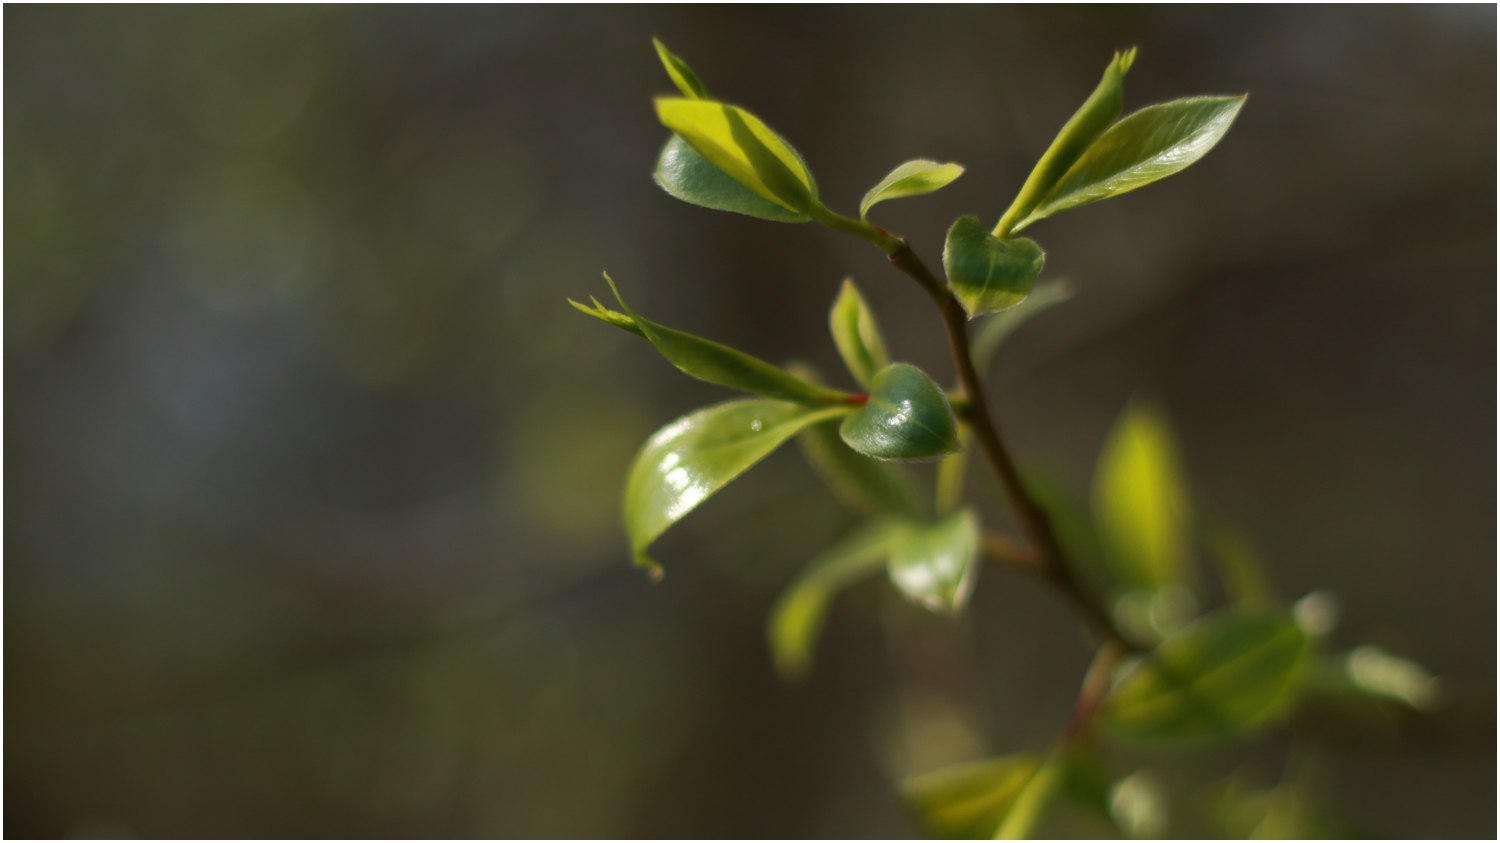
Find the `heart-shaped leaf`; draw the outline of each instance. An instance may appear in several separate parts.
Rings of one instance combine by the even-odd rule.
[[[1068,300],[1073,296],[1073,290],[1066,280],[1058,279],[1037,284],[1028,296],[1020,303],[993,316],[975,331],[971,346],[971,357],[977,370],[983,376],[998,349],[1012,333],[1031,318],[1055,305]]]
[[[639,316],[623,299],[607,273],[606,278],[625,313],[610,311],[594,300],[593,308],[569,300],[573,306],[583,312],[647,339],[674,365],[688,375],[718,385],[775,398],[809,404],[842,404],[851,398],[848,394],[814,385],[770,364],[732,348],[658,324]]]
[[[1095,518],[1105,545],[1106,557],[1115,591],[1155,589],[1186,582],[1188,571],[1187,559],[1191,518],[1189,494],[1182,474],[1173,435],[1164,414],[1148,404],[1135,400],[1125,408],[1107,436],[1094,473],[1093,494]]]
[[[737,107],[713,101],[665,97],[654,101],[660,121],[721,170],[762,197],[793,211],[807,213],[818,204],[816,184],[798,154],[778,135],[752,114]]]
[[[1025,238],[1003,239],[993,236],[976,217],[964,216],[955,221],[948,233],[943,254],[943,264],[952,290],[971,318],[984,313],[1004,310],[1021,302],[1031,291],[1043,266],[1045,256],[1035,242]]]
[[[900,472],[901,466],[877,460],[855,451],[842,440],[834,421],[811,426],[798,435],[798,442],[806,459],[837,498],[848,506],[868,514],[890,514],[920,520],[926,517],[905,476]]]
[[[958,445],[955,419],[947,399],[942,390],[921,370],[908,364],[897,363],[883,369],[874,376],[867,402],[845,420],[839,434],[849,446],[862,453],[881,459],[931,459],[953,451]]]
[[[976,563],[980,544],[980,521],[972,508],[958,512],[934,524],[908,523],[893,534],[890,545],[889,576],[898,589],[909,599],[931,610],[955,614],[962,609],[972,591],[979,567]]]
[[[1141,742],[1172,744],[1212,740],[1243,732],[1270,718],[1287,703],[1301,671],[1308,644],[1307,636],[1289,615],[1281,613],[1223,612],[1203,618],[1166,640],[1121,679],[1107,697],[1102,714],[1105,724],[1118,736]]]
[[[1029,215],[1047,193],[1095,140],[1099,138],[1119,117],[1122,109],[1123,79],[1133,62],[1136,52],[1134,48],[1122,54],[1117,52],[1094,92],[1064,126],[1036,165],[1011,206],[1002,217],[995,230],[996,236],[1008,236],[1015,224]]]
[[[1200,159],[1225,135],[1247,97],[1191,97],[1148,107],[1119,121],[1098,138],[1044,196],[1035,210],[1014,227],[1014,231],[1059,212],[1133,190],[1180,171]]]
[[[657,184],[674,197],[689,203],[713,209],[733,212],[777,222],[798,223],[808,222],[810,217],[762,197],[717,167],[680,137],[673,134],[661,150],[653,177]]]
[[[845,279],[830,313],[830,330],[839,352],[850,372],[861,386],[868,387],[873,375],[890,364],[883,338],[873,313],[851,279]]]
[[[860,219],[865,219],[870,208],[878,203],[889,199],[928,194],[940,189],[958,178],[964,171],[963,166],[953,163],[941,164],[937,162],[923,159],[917,159],[901,164],[866,193],[860,204]]]
[[[708,407],[680,418],[658,431],[645,443],[630,470],[624,497],[624,517],[636,563],[659,572],[659,565],[644,553],[647,547],[669,527],[718,490],[804,428],[849,412],[849,407],[814,408],[787,402],[764,399],[742,399]]]
[[[776,669],[786,679],[800,678],[810,669],[814,649],[821,630],[829,602],[838,591],[877,571],[887,557],[890,537],[897,522],[878,520],[857,529],[812,560],[779,598],[769,617],[768,638]]]
[[[696,99],[711,99],[709,92],[698,77],[684,61],[669,51],[659,39],[652,39],[659,58],[669,76],[685,97]]]
[[[908,806],[935,836],[952,839],[982,839],[992,837],[1010,811],[1016,799],[1041,766],[1042,758],[1033,754],[1015,754],[955,765],[906,779],[901,787],[903,797]]]

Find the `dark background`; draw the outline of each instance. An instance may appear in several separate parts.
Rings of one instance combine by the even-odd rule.
[[[725,393],[681,376],[640,341],[572,311],[564,299],[603,295],[606,268],[643,314],[779,362],[795,357],[839,371],[825,316],[842,276],[853,273],[878,311],[895,355],[951,378],[939,322],[920,292],[866,243],[818,227],[775,224],[677,203],[649,180],[663,131],[648,98],[672,90],[649,44],[659,35],[722,97],[750,108],[799,147],[831,205],[847,213],[890,167],[916,156],[963,162],[968,174],[935,196],[883,204],[873,216],[936,263],[947,224],[965,212],[993,221],[1118,47],[1139,46],[1126,109],[1194,93],[1252,94],[1221,147],[1183,175],[1030,229],[1080,295],[1026,327],[1003,351],[990,380],[997,416],[1018,453],[1083,492],[1105,429],[1132,394],[1153,397],[1173,416],[1200,511],[1237,524],[1254,540],[1284,599],[1328,587],[1345,607],[1335,649],[1372,641],[1439,674],[1447,704],[1398,730],[1323,741],[1320,779],[1328,807],[1373,836],[1492,837],[1495,833],[1496,18],[1483,7],[339,7],[9,7],[5,8],[5,830],[6,836],[915,836],[891,778],[957,759],[1046,747],[1066,719],[1088,656],[1068,608],[1040,586],[996,568],[983,574],[969,614],[952,623],[907,607],[874,580],[835,603],[810,682],[787,688],[771,672],[761,631],[770,602],[803,562],[854,523],[789,447],[702,507],[656,545],[669,575],[657,586],[629,568],[617,499],[632,452],[654,428]],[[1151,757],[1187,834],[1205,783],[1235,770],[1266,787],[1279,778],[1286,741],[1273,735],[1214,752]],[[993,485],[973,480],[989,524],[1006,525]],[[1047,833],[1101,833],[1060,814]]]

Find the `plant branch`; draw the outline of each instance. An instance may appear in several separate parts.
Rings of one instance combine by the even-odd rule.
[[[891,263],[918,283],[934,301],[944,322],[963,394],[968,400],[967,416],[976,438],[1003,488],[1020,525],[1036,550],[1037,572],[1074,602],[1101,635],[1128,646],[1129,642],[1118,630],[1109,614],[1098,601],[1074,576],[1046,513],[1028,493],[989,413],[982,383],[971,357],[967,329],[967,315],[958,301],[932,273],[903,239],[901,248],[889,256]]]

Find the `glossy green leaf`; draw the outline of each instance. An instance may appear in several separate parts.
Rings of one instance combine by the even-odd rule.
[[[843,422],[839,433],[844,441],[857,451],[881,459],[931,459],[953,451],[958,446],[957,425],[948,401],[941,389],[921,370],[908,364],[897,363],[883,369],[874,376],[867,402]]]
[[[659,39],[652,39],[659,58],[669,76],[685,97],[696,99],[711,99],[709,92],[698,77],[684,61],[669,51]]]
[[[888,554],[890,540],[896,521],[879,520],[860,527],[809,562],[797,578],[783,593],[771,611],[768,624],[768,639],[776,669],[786,679],[799,678],[808,672],[829,603],[836,593],[862,578],[878,571]]]
[[[922,521],[927,517],[900,466],[877,460],[853,450],[840,438],[836,421],[811,426],[798,435],[798,443],[808,461],[838,500],[854,509],[869,514],[891,514]]]
[[[1016,797],[1009,811],[993,836],[994,839],[1028,839],[1032,837],[1050,805],[1064,783],[1066,774],[1066,763],[1061,753],[1054,752],[1035,773]]]
[[[1191,517],[1189,500],[1171,430],[1163,413],[1142,401],[1132,401],[1117,419],[1107,436],[1094,473],[1093,494],[1095,517],[1104,540],[1115,586],[1121,590],[1154,589],[1186,580]]]
[[[1118,119],[1122,109],[1124,76],[1134,61],[1136,50],[1132,49],[1124,53],[1116,53],[1096,89],[1064,126],[1036,165],[1014,201],[995,229],[996,236],[1008,236],[1015,223],[1027,217],[1085,151]]]
[[[1200,159],[1224,136],[1247,98],[1243,97],[1195,97],[1147,107],[1118,122],[1097,139],[1046,194],[1037,208],[1015,227],[1015,232],[1042,218],[1135,189],[1178,172]]]
[[[717,167],[680,137],[673,134],[661,150],[653,176],[658,185],[674,197],[689,203],[713,209],[739,213],[776,222],[799,223],[809,222],[810,217],[762,197]]]
[[[868,387],[875,374],[890,364],[883,337],[872,311],[851,279],[846,278],[830,313],[830,330],[839,352],[850,372],[861,386]]]
[[[923,159],[916,159],[898,166],[865,194],[860,205],[860,219],[865,219],[870,208],[880,202],[890,199],[928,194],[940,189],[958,178],[964,171],[963,166],[953,163],[941,164],[937,162]]]
[[[975,332],[971,345],[971,357],[980,375],[984,374],[998,349],[1013,332],[1034,316],[1054,306],[1070,299],[1074,294],[1073,288],[1066,280],[1057,279],[1051,281],[1038,283],[1027,297],[1018,304],[991,317]]]
[[[654,569],[660,568],[644,551],[664,531],[715,492],[804,428],[849,412],[849,407],[814,408],[787,402],[763,399],[742,399],[712,406],[684,416],[661,429],[646,442],[631,467],[624,494],[624,518],[637,564]]]
[[[950,287],[971,318],[986,313],[1000,311],[1018,304],[1031,292],[1044,263],[1045,256],[1035,242],[1025,238],[1003,239],[992,236],[976,217],[964,216],[955,221],[948,233],[943,254],[943,264]]]
[[[575,308],[649,340],[668,361],[688,375],[718,385],[779,399],[809,404],[844,404],[851,398],[848,394],[814,385],[770,364],[730,347],[658,324],[639,316],[622,298],[607,273],[606,278],[625,313],[609,311],[596,302],[593,309],[571,301]]]
[[[901,786],[904,801],[936,836],[953,839],[983,839],[992,837],[1006,819],[1017,799],[1043,763],[1041,758],[1031,754],[1017,754],[947,767],[927,774],[906,779]]]
[[[1118,736],[1135,741],[1168,744],[1199,742],[1231,736],[1252,728],[1274,715],[1288,702],[1303,665],[1309,641],[1304,633],[1286,613],[1223,612],[1204,618],[1170,638],[1125,675],[1106,698],[1102,720]]]
[[[806,213],[817,204],[817,188],[801,157],[778,135],[752,114],[738,107],[707,100],[659,98],[654,102],[660,121],[721,170],[762,197],[791,210]]]
[[[907,598],[932,610],[955,614],[962,609],[972,591],[979,566],[980,526],[977,514],[969,507],[933,524],[907,523],[891,537],[889,575],[893,583]]]

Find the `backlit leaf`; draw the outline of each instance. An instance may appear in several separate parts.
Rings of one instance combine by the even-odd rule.
[[[1160,588],[1186,579],[1190,516],[1189,495],[1183,480],[1174,440],[1164,414],[1148,404],[1133,400],[1120,415],[1107,436],[1094,473],[1093,496],[1095,516],[1106,550],[1114,587],[1121,591]]]
[[[980,527],[976,513],[969,507],[933,524],[906,523],[892,535],[889,576],[898,589],[909,599],[931,610],[956,614],[962,609],[972,591],[979,567]]]
[[[1165,641],[1124,676],[1107,696],[1101,719],[1118,736],[1136,741],[1169,744],[1199,742],[1231,736],[1248,730],[1273,716],[1288,702],[1302,668],[1308,644],[1307,637],[1290,616],[1281,613],[1223,612],[1203,618]]]
[[[1017,796],[993,837],[995,839],[1028,839],[1032,837],[1054,798],[1064,783],[1066,775],[1066,762],[1061,752],[1054,752],[1040,767]]]
[[[709,92],[697,76],[685,62],[667,49],[659,39],[652,39],[659,58],[668,74],[674,83],[685,96],[694,99],[711,99]]]
[[[669,527],[718,490],[804,428],[849,412],[849,407],[814,408],[787,402],[764,399],[743,399],[711,406],[687,415],[662,428],[645,443],[630,470],[624,497],[624,520],[637,564],[659,570],[659,566],[644,553],[647,547]]]
[[[798,443],[808,461],[836,497],[845,504],[867,514],[890,514],[920,520],[927,517],[900,466],[877,460],[856,451],[847,445],[839,435],[837,423],[831,421],[809,427],[798,435]]]
[[[830,313],[830,330],[839,352],[850,372],[861,386],[868,387],[875,374],[890,364],[884,341],[872,311],[851,279],[845,279]]]
[[[955,221],[948,233],[943,254],[943,265],[951,288],[971,318],[986,313],[1004,310],[1020,303],[1031,291],[1044,264],[1045,256],[1035,242],[1025,238],[1001,239],[992,235],[976,217],[964,216]]]
[[[841,404],[848,401],[850,395],[814,385],[770,364],[732,348],[655,323],[640,316],[624,302],[613,282],[606,273],[606,278],[625,313],[609,311],[596,302],[593,309],[570,301],[576,309],[648,339],[668,361],[688,375],[718,385],[779,399],[809,404]]]
[[[953,451],[958,446],[957,425],[948,401],[942,390],[921,370],[908,364],[897,363],[883,369],[873,377],[868,401],[842,423],[840,433],[844,441],[857,451],[881,459],[931,459]]]
[[[985,839],[994,836],[1020,795],[1042,764],[1042,758],[1031,754],[1016,754],[951,766],[927,774],[906,779],[900,787],[906,803],[936,836],[953,839]]]
[[[801,223],[809,221],[810,217],[762,197],[717,167],[680,137],[673,134],[661,150],[653,176],[658,185],[674,197],[689,203],[718,210],[730,211],[776,222]]]
[[[1016,226],[1015,231],[1052,214],[1133,190],[1182,170],[1205,155],[1228,130],[1246,99],[1242,97],[1194,97],[1148,107],[1120,120],[1098,138],[1043,197],[1038,207]]]
[[[1009,234],[1014,224],[1030,215],[1047,193],[1089,147],[1098,138],[1118,119],[1122,109],[1123,79],[1133,62],[1136,52],[1133,48],[1125,53],[1116,53],[1096,89],[1060,131],[1049,148],[1039,160],[1013,203],[1003,216],[996,229],[996,235]]]
[[[1055,305],[1070,299],[1074,293],[1072,286],[1066,280],[1058,279],[1037,284],[1026,298],[1018,304],[991,317],[975,331],[971,346],[971,357],[981,376],[985,373],[997,350],[1012,333],[1031,318]]]
[[[669,97],[656,99],[655,104],[660,121],[721,170],[762,197],[791,210],[806,213],[817,204],[816,184],[798,154],[778,135],[752,114],[738,107],[712,101]]]
[[[886,559],[895,522],[879,520],[858,528],[812,560],[779,598],[769,617],[768,636],[774,664],[783,678],[794,679],[806,674],[812,663],[812,657],[828,606],[834,594],[856,581],[877,571]]]
[[[942,164],[921,158],[901,164],[866,193],[860,204],[860,218],[865,219],[870,208],[877,203],[890,199],[927,194],[940,189],[958,178],[964,171],[963,166],[953,163]]]

